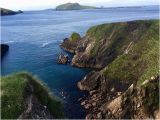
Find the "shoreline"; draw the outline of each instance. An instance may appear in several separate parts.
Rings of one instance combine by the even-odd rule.
[[[88,91],[88,95],[89,94],[87,98],[81,102],[81,104],[87,111],[89,110],[88,114],[86,115],[86,119],[90,119],[119,118],[126,118],[127,114],[131,117],[135,116],[135,118],[140,118],[136,115],[139,113],[130,113],[130,114],[126,113],[127,109],[117,108],[116,107],[123,107],[121,106],[117,106],[114,108],[110,111],[108,111],[111,107],[107,106],[107,112],[102,106],[106,104],[106,101],[110,103],[117,99],[121,96],[122,97],[123,96],[128,97],[125,95],[129,93],[126,92],[132,89],[136,89],[137,85],[133,85],[136,83],[132,81],[125,81],[126,83],[122,81],[118,81],[111,79],[110,79],[103,75],[101,71],[105,71],[104,66],[96,62],[99,61],[94,59],[98,56],[97,53],[93,53],[90,57],[89,52],[90,50],[91,52],[93,47],[95,43],[96,42],[91,42],[96,39],[102,40],[98,38],[100,37],[95,35],[97,33],[92,33],[96,27],[96,26],[95,26],[90,28],[87,32],[85,36],[80,39],[74,40],[74,42],[73,43],[72,36],[72,34],[70,38],[65,39],[60,46],[61,46],[62,49],[68,50],[68,52],[70,52],[75,53],[72,59],[71,65],[82,68],[87,67],[94,68],[98,68],[101,70],[97,71],[98,72],[93,71],[89,73],[80,81],[77,83],[79,89],[82,90]],[[137,25],[138,23],[136,30],[140,26],[144,24],[154,25],[156,22],[156,20],[141,20],[137,21],[123,22],[113,23],[109,23],[108,26],[130,26],[134,25],[133,27]],[[128,42],[125,50],[121,49],[124,51],[124,55],[129,53],[130,50],[133,49],[133,42]],[[122,53],[118,53],[120,54],[115,57],[111,58],[105,66],[111,65],[115,58],[116,60],[119,55],[120,57]],[[114,113],[114,109],[120,109],[123,114],[119,113]],[[142,118],[146,118],[150,113],[145,113],[145,112],[141,114],[146,114],[141,116]],[[114,30],[113,30],[109,37],[111,37],[109,39],[116,34]],[[102,27],[102,28],[106,25],[107,27],[107,24],[101,24],[103,25],[98,25],[97,27]],[[157,73],[154,75],[150,76],[150,79],[155,77]],[[104,64],[103,57],[100,57],[102,62],[102,64]],[[144,108],[138,107],[139,111],[140,110]],[[107,91],[108,93],[107,94],[102,91]],[[151,117],[157,118],[157,115]],[[121,104],[125,104],[123,100]],[[134,104],[139,104],[140,100],[138,102]],[[107,85],[110,88],[106,88]],[[142,106],[146,106],[143,103]],[[130,104],[129,106],[134,106]],[[102,35],[103,35],[103,31],[102,30]],[[91,37],[91,36],[95,36],[96,37]],[[137,38],[137,40],[139,39],[141,38]],[[156,85],[156,81],[154,84]],[[132,92],[128,94],[132,94]],[[149,26],[148,29],[150,29]],[[101,30],[101,28],[98,29]],[[99,52],[101,52],[100,49]],[[139,82],[138,79],[137,82]],[[123,34],[124,30],[122,33]],[[89,64],[91,65],[86,65]],[[126,98],[129,99],[131,98]],[[155,101],[150,101],[153,102]]]

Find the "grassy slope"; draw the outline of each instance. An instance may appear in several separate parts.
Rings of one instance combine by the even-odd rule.
[[[123,54],[119,56],[109,65],[103,70],[103,74],[109,78],[112,79],[123,80],[127,81],[128,80],[139,80],[140,83],[147,79],[149,79],[153,76],[157,75],[158,73],[158,62],[159,54],[158,50],[159,46],[159,21],[139,21],[139,23],[144,25],[146,24],[150,25],[148,28],[143,31],[141,28],[141,27],[134,32],[138,32],[134,35],[135,39],[137,36],[140,36],[138,40],[133,43],[133,47],[131,49],[128,54]]]
[[[27,85],[29,82],[34,88],[34,93],[43,105],[49,106],[48,107],[53,116],[57,118],[61,118],[63,115],[62,108],[62,104],[57,99],[53,97],[47,88],[38,80],[30,75],[26,73],[17,73],[19,74],[14,74],[9,76],[3,77],[2,76],[1,83],[1,100],[2,104],[1,113],[1,118],[10,119],[15,119],[25,110],[24,101],[24,96],[23,92],[24,92]]]

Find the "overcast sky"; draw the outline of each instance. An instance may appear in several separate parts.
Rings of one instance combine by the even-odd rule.
[[[40,9],[55,8],[56,5],[57,7],[57,5],[69,2],[77,2],[83,5],[93,5],[98,7],[99,6],[111,7],[122,6],[133,6],[150,5],[158,5],[159,0],[0,0],[0,7],[6,8],[14,10],[27,10]]]

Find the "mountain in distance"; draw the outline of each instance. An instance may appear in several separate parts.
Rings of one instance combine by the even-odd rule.
[[[81,5],[78,3],[65,3],[67,4],[63,4],[56,7],[56,10],[75,10],[88,9],[97,9],[97,7],[91,6],[87,6]]]

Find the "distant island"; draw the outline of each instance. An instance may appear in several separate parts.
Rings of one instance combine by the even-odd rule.
[[[0,8],[1,12],[1,16],[9,15],[13,15],[21,13],[22,13],[24,12],[20,10],[16,12],[17,11],[8,10],[10,9]]]
[[[67,4],[63,4],[56,7],[56,10],[76,10],[89,9],[97,9],[97,7],[91,6],[87,6],[81,5],[78,3],[65,3]]]

